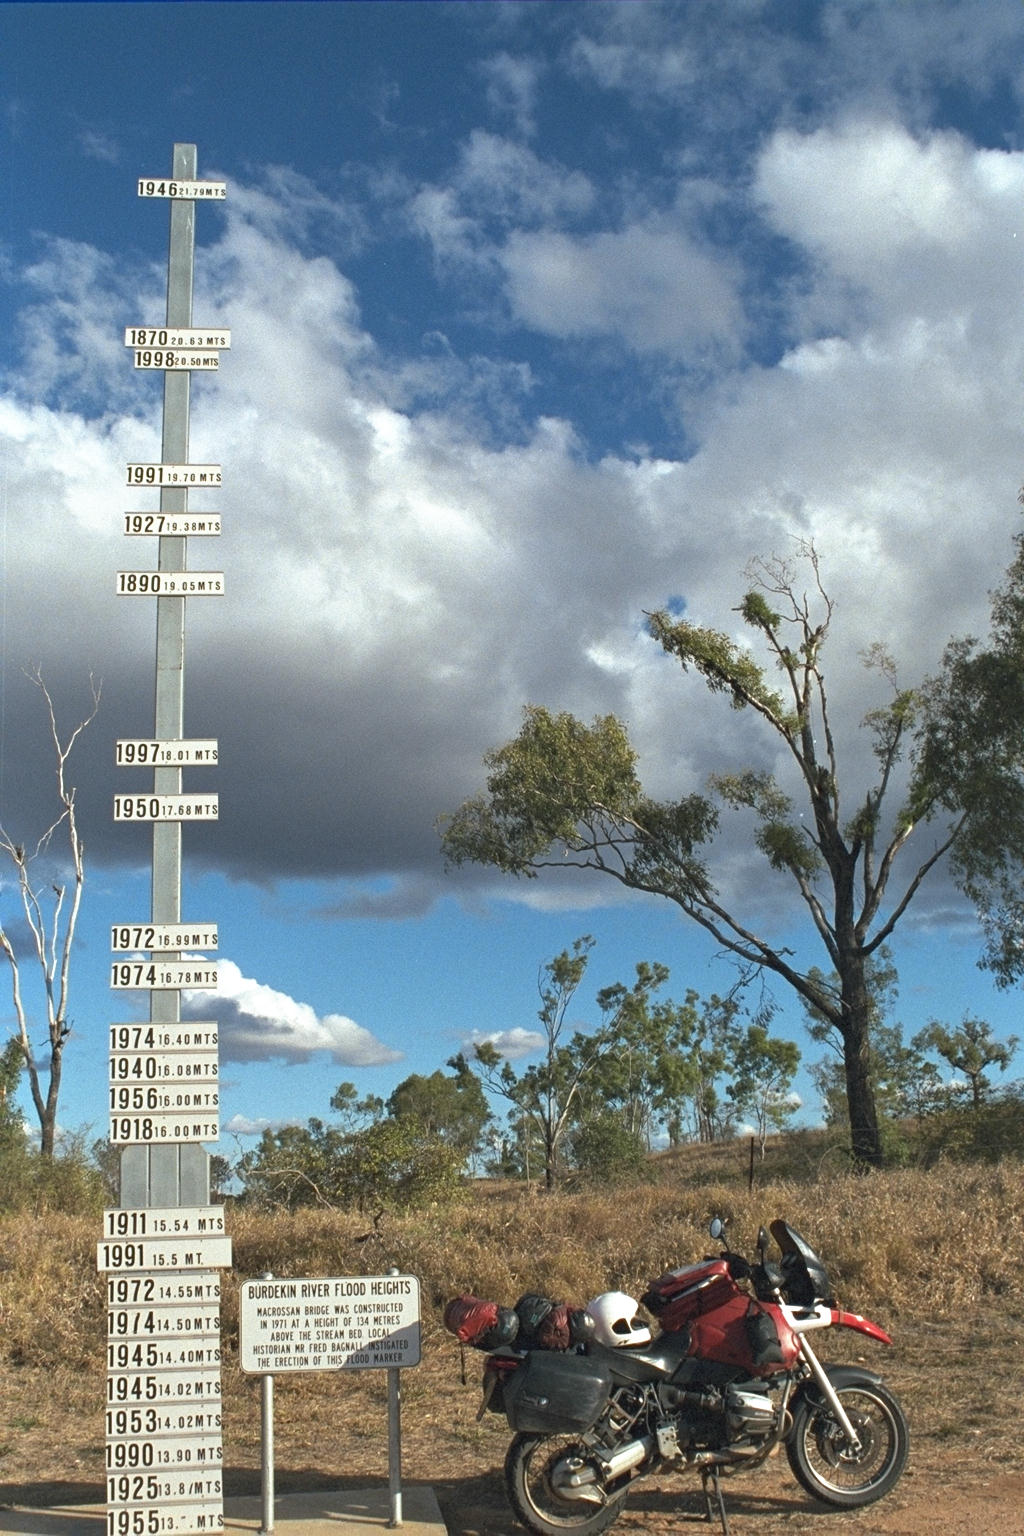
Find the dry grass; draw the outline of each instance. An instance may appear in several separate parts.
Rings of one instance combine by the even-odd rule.
[[[732,1245],[750,1253],[760,1224],[783,1215],[823,1254],[844,1305],[872,1316],[895,1334],[895,1350],[869,1356],[907,1402],[913,1420],[916,1464],[941,1466],[951,1457],[976,1469],[1022,1467],[1015,1383],[1024,1332],[1024,1164],[949,1166],[860,1177],[825,1171],[813,1182],[773,1182],[748,1192],[741,1177],[717,1183],[683,1183],[678,1162],[666,1166],[669,1182],[595,1194],[544,1194],[487,1186],[452,1208],[385,1220],[370,1238],[365,1215],[326,1212],[283,1217],[230,1212],[236,1271],[223,1285],[225,1444],[228,1489],[258,1489],[259,1439],[257,1382],[237,1371],[237,1283],[270,1270],[279,1276],[379,1274],[391,1267],[420,1276],[423,1302],[423,1365],[403,1374],[403,1460],[409,1476],[451,1486],[453,1509],[475,1497],[502,1505],[495,1473],[508,1431],[493,1415],[476,1423],[476,1393],[459,1382],[459,1350],[440,1324],[442,1304],[461,1289],[509,1302],[527,1288],[578,1301],[611,1286],[638,1293],[654,1274],[708,1252],[707,1221],[715,1212],[730,1216]],[[44,1503],[62,1493],[101,1498],[105,1301],[95,1262],[98,1221],[50,1215],[0,1219],[0,1340],[0,1482],[16,1487],[21,1502]],[[278,1378],[277,1434],[281,1488],[387,1478],[383,1373],[345,1372]],[[834,1347],[846,1359],[864,1352],[862,1340],[841,1334]],[[479,1358],[470,1355],[471,1383],[478,1378]]]
[[[949,1164],[932,1170],[898,1170],[866,1177],[838,1173],[810,1183],[777,1182],[749,1191],[737,1183],[685,1187],[655,1183],[606,1192],[547,1195],[513,1186],[484,1191],[448,1209],[388,1218],[367,1238],[365,1215],[320,1211],[278,1216],[231,1211],[236,1282],[270,1271],[278,1275],[383,1273],[392,1266],[420,1277],[426,1327],[438,1326],[445,1299],[464,1289],[507,1302],[528,1288],[578,1302],[605,1288],[622,1288],[635,1294],[660,1270],[694,1260],[708,1250],[707,1223],[712,1213],[728,1216],[731,1245],[750,1253],[760,1224],[782,1214],[823,1254],[843,1304],[881,1318],[948,1316],[983,1305],[1008,1306],[1024,1302],[1024,1163],[1006,1163],[992,1167]],[[0,1359],[9,1366],[83,1366],[103,1358],[103,1286],[95,1268],[96,1224],[85,1218],[48,1214],[44,1220],[20,1216],[0,1218]],[[237,1286],[226,1284],[223,1321],[226,1347],[236,1344]]]

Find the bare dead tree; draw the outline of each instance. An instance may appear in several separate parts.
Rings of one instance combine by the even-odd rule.
[[[76,818],[75,787],[67,782],[68,761],[76,742],[97,714],[101,689],[90,676],[92,708],[65,738],[60,735],[51,694],[38,669],[28,675],[41,692],[48,715],[56,768],[57,815],[30,851],[0,823],[0,857],[6,858],[13,870],[20,911],[30,933],[28,960],[39,983],[45,1015],[47,1047],[38,1055],[31,1036],[37,1016],[27,1002],[22,984],[22,958],[0,914],[0,951],[6,959],[10,973],[16,1038],[21,1053],[40,1130],[40,1149],[43,1159],[53,1159],[64,1052],[71,1030],[69,1007],[71,960],[84,883],[83,845]],[[60,874],[36,881],[32,867],[45,858],[51,870],[56,867]],[[51,847],[59,832],[67,849],[58,858]]]

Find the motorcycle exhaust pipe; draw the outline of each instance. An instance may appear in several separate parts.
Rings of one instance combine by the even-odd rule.
[[[648,1436],[626,1444],[608,1458],[602,1458],[606,1477],[610,1482],[643,1463],[652,1453],[656,1443],[653,1437]]]
[[[553,1480],[558,1494],[561,1498],[599,1504],[605,1503],[604,1482],[613,1481],[643,1463],[653,1452],[655,1444],[654,1438],[649,1436],[628,1443],[608,1457],[601,1456],[602,1481],[598,1481],[598,1471],[593,1464],[576,1464],[571,1471],[561,1468]]]

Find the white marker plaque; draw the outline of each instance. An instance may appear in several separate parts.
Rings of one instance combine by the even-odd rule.
[[[207,1369],[219,1367],[221,1360],[219,1334],[212,1339],[194,1338],[167,1341],[154,1339],[136,1340],[126,1339],[109,1342],[107,1346],[107,1368],[112,1371],[136,1370],[153,1371],[164,1370]]]
[[[249,1281],[240,1286],[240,1343],[239,1362],[244,1373],[261,1374],[296,1371],[409,1367],[420,1362],[420,1291],[418,1278],[409,1274],[344,1278]]]
[[[215,923],[193,923],[176,925],[158,924],[116,924],[111,929],[111,949],[118,950],[180,951],[185,950],[216,950],[218,946],[218,929]]]
[[[116,573],[116,595],[137,596],[175,596],[179,597],[224,596],[224,572],[183,570],[175,571],[123,570]]]
[[[225,1530],[221,1499],[217,1498],[208,1501],[169,1505],[121,1507],[115,1502],[108,1501],[110,1505],[105,1536],[136,1536],[140,1533],[159,1532],[161,1536],[195,1536],[199,1533],[219,1533]]]
[[[218,1028],[215,1021],[161,1022],[146,1023],[114,1023],[109,1026],[109,1047],[111,1051],[139,1052],[150,1051],[204,1051],[218,1046]]]
[[[223,1234],[225,1230],[224,1208],[221,1204],[195,1207],[108,1208],[103,1211],[103,1229],[105,1237],[148,1237],[181,1234]]]
[[[229,349],[231,344],[231,329],[215,326],[202,328],[162,327],[138,327],[127,327],[124,334],[124,345],[135,348],[165,348],[202,350]]]
[[[160,740],[146,739],[120,739],[116,742],[115,759],[117,766],[188,766],[201,764],[214,765],[218,762],[218,739],[196,739]]]
[[[217,964],[200,960],[185,960],[139,961],[114,961],[111,970],[111,987],[115,989],[142,990],[216,990],[219,984]]]
[[[173,1307],[202,1307],[219,1306],[221,1291],[220,1273],[212,1271],[207,1274],[191,1274],[180,1276],[161,1274],[112,1275],[106,1283],[108,1307],[162,1306]]]
[[[110,1111],[118,1114],[145,1112],[190,1114],[216,1110],[219,1106],[219,1090],[208,1085],[189,1086],[177,1085],[148,1085],[119,1083],[107,1089]]]
[[[198,1303],[157,1306],[136,1305],[108,1308],[108,1339],[192,1338],[218,1335],[220,1323],[219,1305]]]
[[[141,370],[200,371],[219,371],[219,353],[213,351],[179,350],[169,348],[146,348],[136,349],[134,353],[134,369]]]
[[[158,794],[114,795],[114,821],[213,821],[218,819],[219,799],[217,792],[208,792],[204,794]]]
[[[201,516],[189,513],[125,512],[123,535],[130,537],[185,537],[218,536],[222,533],[221,515],[217,512]]]
[[[184,1503],[197,1498],[212,1499],[221,1495],[221,1472],[219,1468],[181,1472],[164,1472],[118,1473],[107,1476],[107,1501],[122,1508],[136,1508],[141,1505]]]
[[[201,1437],[220,1434],[222,1421],[220,1407],[157,1407],[148,1405],[107,1409],[105,1415],[105,1429],[107,1441],[124,1437],[189,1435]]]
[[[183,1143],[198,1144],[216,1142],[220,1139],[219,1114],[186,1116],[176,1111],[168,1113],[151,1112],[140,1115],[111,1115],[109,1122],[108,1140],[118,1145],[163,1144]]]
[[[184,1373],[120,1373],[107,1377],[107,1404],[137,1405],[175,1404],[190,1407],[195,1403],[219,1403],[221,1398],[221,1381],[219,1369]]]
[[[213,464],[191,464],[132,462],[127,465],[127,485],[190,489],[220,486],[222,482],[221,466]]]
[[[133,1441],[123,1438],[107,1438],[105,1462],[107,1471],[171,1468],[184,1469],[194,1467],[220,1466],[224,1459],[219,1428],[205,1436],[143,1437]]]
[[[141,177],[137,179],[137,196],[147,198],[166,198],[192,200],[225,200],[227,193],[227,183],[222,181],[215,181]]]
[[[186,1270],[231,1267],[231,1237],[223,1236],[172,1236],[139,1240],[112,1240],[97,1244],[97,1264],[100,1271]]]
[[[111,1084],[128,1083],[178,1084],[189,1082],[208,1084],[218,1081],[219,1052],[215,1049],[201,1054],[181,1052],[165,1053],[150,1052],[130,1053],[111,1053],[109,1059],[109,1076]]]

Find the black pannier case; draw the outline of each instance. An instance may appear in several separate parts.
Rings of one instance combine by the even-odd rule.
[[[511,1373],[504,1383],[504,1404],[509,1425],[514,1431],[539,1433],[580,1432],[590,1427],[603,1410],[612,1388],[609,1370],[597,1361],[585,1356],[534,1351],[528,1354],[517,1370]]]

